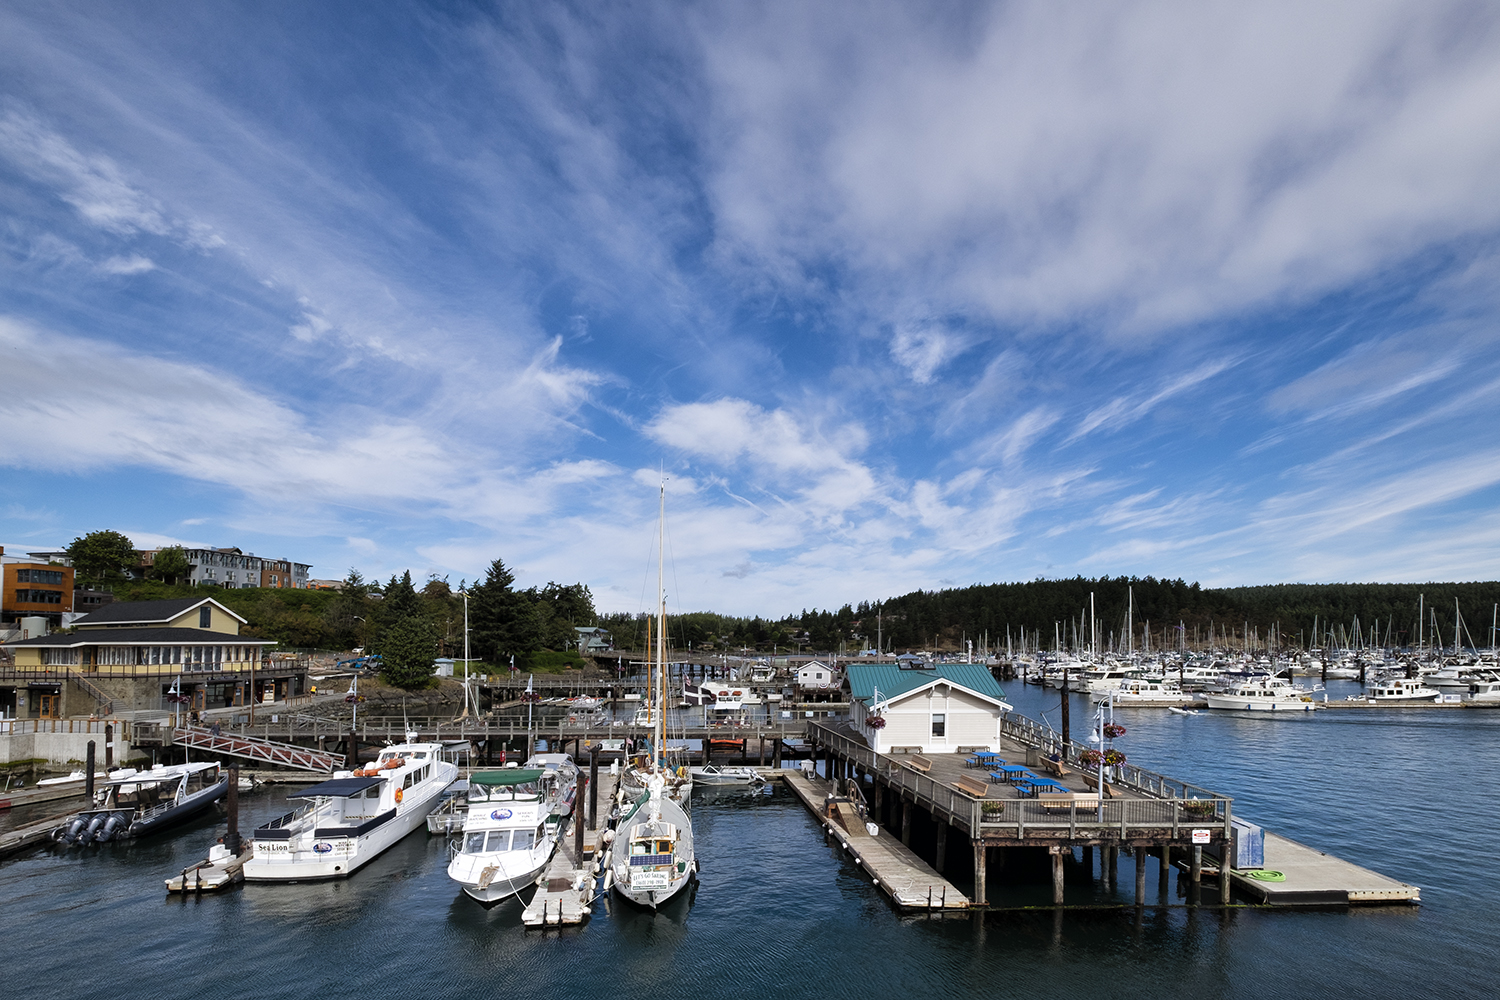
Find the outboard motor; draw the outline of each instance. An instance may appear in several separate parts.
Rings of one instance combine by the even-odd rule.
[[[71,821],[66,828],[61,828],[56,832],[55,837],[58,842],[68,845],[73,845],[83,831],[88,818],[87,814],[80,814]]]
[[[122,813],[110,813],[101,832],[97,834],[95,839],[97,843],[106,843],[113,839],[120,834],[127,824],[127,819]]]
[[[109,814],[101,812],[92,815],[85,830],[79,838],[78,843],[87,844],[95,840],[97,835],[108,819]]]

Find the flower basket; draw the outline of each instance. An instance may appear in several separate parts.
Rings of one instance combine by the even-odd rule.
[[[981,810],[983,817],[990,818],[1003,814],[1005,807],[1005,802],[988,800],[981,803]]]
[[[867,717],[866,722],[867,727],[873,730],[879,730],[884,728],[887,724],[887,720],[882,715],[876,714]]]
[[[1125,726],[1114,723],[1110,723],[1103,727],[1103,734],[1106,739],[1113,740],[1123,737],[1127,731]]]
[[[1215,808],[1215,803],[1211,800],[1188,799],[1182,801],[1182,808],[1184,812],[1197,816],[1204,816],[1212,814]]]
[[[1126,762],[1126,755],[1120,751],[1112,749],[1104,751],[1089,749],[1081,752],[1079,756],[1079,765],[1086,770],[1095,770],[1102,764],[1106,766],[1116,766]]]

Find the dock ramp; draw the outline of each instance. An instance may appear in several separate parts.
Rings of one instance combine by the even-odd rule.
[[[344,756],[250,736],[225,733],[216,735],[205,727],[176,728],[173,732],[173,742],[177,745],[195,748],[203,751],[230,755],[291,768],[328,773],[344,765]]]

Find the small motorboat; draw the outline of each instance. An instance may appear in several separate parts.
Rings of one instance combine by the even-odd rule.
[[[1196,716],[1199,714],[1197,711],[1176,706],[1169,706],[1168,711],[1176,715],[1189,716]]]
[[[88,775],[82,770],[74,770],[69,775],[38,780],[35,784],[39,788],[45,788],[76,784],[81,785],[85,784]],[[103,772],[95,772],[95,782],[101,782],[108,779],[109,775]]]
[[[763,784],[766,780],[754,767],[740,766],[725,767],[713,764],[688,768],[694,782],[706,785],[740,785]]]
[[[147,772],[127,768],[117,770],[96,789],[95,802],[53,833],[56,841],[68,846],[97,844],[139,837],[187,821],[208,808],[227,794],[227,780],[217,763],[197,762],[179,765],[155,765]]]

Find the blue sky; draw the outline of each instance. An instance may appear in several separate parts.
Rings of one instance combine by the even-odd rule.
[[[499,555],[528,583],[587,581],[603,610],[637,610],[648,585],[659,468],[667,471],[672,606],[773,615],[927,588],[1043,576],[1155,574],[1225,585],[1279,581],[1494,579],[1500,571],[1500,11],[1489,4],[1426,2],[1348,4],[803,4],[0,4],[0,541],[13,553],[113,527],[140,543],[229,545],[312,563],[314,576],[475,575]]]

